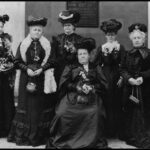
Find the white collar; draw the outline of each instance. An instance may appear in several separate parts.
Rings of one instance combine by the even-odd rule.
[[[84,66],[83,64],[83,67],[86,71],[87,73],[89,69],[89,64],[85,64]]]

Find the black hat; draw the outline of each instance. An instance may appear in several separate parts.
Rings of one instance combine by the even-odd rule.
[[[128,28],[129,33],[133,32],[133,30],[139,30],[145,33],[147,32],[147,28],[145,24],[140,23],[136,23],[134,24],[133,24],[130,26]]]
[[[80,42],[76,43],[75,46],[77,49],[77,50],[81,48],[86,49],[87,49],[89,53],[94,49],[95,49],[96,45],[96,43],[94,39],[92,38],[83,38]]]
[[[66,11],[62,11],[60,14],[59,12],[59,16],[58,21],[62,23],[62,24],[69,23],[75,24],[79,22],[80,18],[80,14],[78,12],[71,10],[64,10]]]
[[[4,23],[4,25],[6,21],[9,21],[9,16],[6,14],[2,16],[0,16],[0,21]]]
[[[123,24],[115,19],[110,19],[110,20],[102,22],[101,26],[100,27],[101,30],[106,33],[109,32],[113,32],[117,33],[120,28],[121,30],[122,25]]]
[[[40,25],[44,27],[46,26],[47,22],[47,18],[44,17],[40,18],[34,18],[33,16],[29,16],[27,22],[28,27],[29,26]]]

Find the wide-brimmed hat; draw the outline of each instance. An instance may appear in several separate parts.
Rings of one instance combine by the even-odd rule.
[[[109,32],[113,32],[117,33],[119,29],[120,30],[122,26],[122,23],[118,21],[115,19],[111,19],[107,21],[103,21],[101,24],[100,28],[103,32],[108,33]]]
[[[9,16],[6,14],[2,16],[0,16],[0,22],[3,22],[5,24],[6,21],[9,21]]]
[[[44,27],[46,26],[47,22],[48,19],[44,17],[38,18],[32,17],[34,16],[29,16],[27,20],[27,25],[30,26],[40,25]]]
[[[80,40],[80,42],[76,43],[75,46],[77,50],[82,48],[83,49],[87,49],[89,53],[94,49],[95,49],[96,45],[95,39],[91,38],[82,38],[84,39]]]
[[[79,22],[80,18],[80,14],[78,12],[71,10],[66,10],[61,12],[60,11],[58,21],[62,23],[63,24],[68,23],[75,24]]]
[[[129,33],[133,32],[135,30],[139,30],[145,33],[147,32],[147,26],[145,24],[139,23],[135,23],[131,25],[128,27],[128,29]]]

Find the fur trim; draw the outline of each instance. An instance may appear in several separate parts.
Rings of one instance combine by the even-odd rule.
[[[44,58],[42,63],[41,66],[43,66],[47,61],[50,55],[51,51],[51,46],[49,41],[43,36],[39,39],[39,40],[41,44],[41,45],[45,51],[45,58]],[[32,41],[30,34],[23,40],[23,41],[20,46],[20,50],[21,56],[24,62],[26,62],[26,52],[30,45]]]
[[[14,97],[17,98],[19,94],[19,87],[20,79],[21,71],[22,70],[18,69],[16,71],[15,83],[14,88]]]
[[[56,92],[57,85],[56,84],[54,76],[54,69],[49,69],[44,72],[45,74],[44,87],[44,91],[46,94],[54,92]]]
[[[46,94],[50,94],[51,93],[56,92],[56,88],[57,88],[56,82],[54,76],[54,69],[52,68],[53,69],[49,69],[45,71],[44,72],[45,75],[44,80],[44,91]],[[44,66],[46,64],[51,52],[51,46],[49,41],[43,36],[42,36],[39,41],[40,41],[41,45],[45,51],[45,59],[44,57],[42,64],[41,62],[41,66]],[[32,41],[30,34],[23,40],[23,41],[20,46],[20,53],[23,61],[26,62],[26,54],[27,50],[29,47]],[[18,97],[19,93],[19,84],[20,80],[21,70],[17,70],[16,73],[15,85],[14,89],[14,93],[15,97]]]

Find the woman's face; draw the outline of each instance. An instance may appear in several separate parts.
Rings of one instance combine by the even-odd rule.
[[[31,37],[31,38],[36,39],[38,39],[42,36],[43,32],[43,26],[31,26],[30,28],[30,32],[29,30]]]
[[[112,32],[108,32],[108,34],[107,32],[105,36],[107,41],[108,42],[114,42],[116,39],[116,33]]]
[[[145,38],[141,35],[142,34],[138,32],[134,32],[132,35],[132,38],[131,38],[133,46],[136,47],[144,46],[143,45],[145,41]]]
[[[4,29],[4,23],[2,22],[0,22],[0,34],[2,34]]]
[[[69,34],[73,33],[75,28],[74,25],[71,24],[71,23],[67,23],[63,25],[64,29],[64,32],[67,34]]]
[[[88,49],[78,49],[77,55],[78,59],[78,61],[79,63],[84,65],[87,64],[88,64],[89,60],[89,54],[87,50]]]

